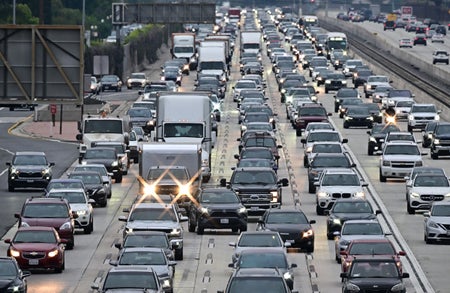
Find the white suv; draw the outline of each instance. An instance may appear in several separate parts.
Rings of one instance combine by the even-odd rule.
[[[411,181],[407,182],[408,186],[407,203],[407,212],[410,214],[414,214],[416,210],[423,209],[431,209],[431,204],[435,201],[450,201],[450,186],[448,178],[443,174],[422,173],[415,176]]]
[[[386,143],[383,149],[383,152],[380,158],[379,171],[379,176],[380,182],[385,182],[388,177],[400,178],[404,179],[404,177],[409,175],[414,167],[419,167],[423,165],[422,154],[418,146],[415,142],[401,141],[392,141],[387,143]]]
[[[331,209],[335,201],[341,198],[354,198],[356,199],[365,198],[365,193],[364,188],[369,185],[361,180],[361,179],[354,169],[348,169],[340,168],[336,169],[330,168],[324,170],[321,174],[318,181],[315,184],[317,189],[316,196],[316,213],[319,215],[323,215],[325,211]]]
[[[442,111],[438,110],[434,104],[414,104],[411,108],[410,112],[408,116],[408,132],[412,132],[415,128],[424,129],[428,122],[433,121],[439,121],[440,117],[439,115]]]

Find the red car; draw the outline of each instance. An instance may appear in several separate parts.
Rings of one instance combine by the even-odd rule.
[[[401,273],[402,271],[402,266],[401,262],[400,257],[407,254],[403,251],[397,251],[390,240],[386,238],[381,239],[356,239],[350,242],[346,250],[340,251],[341,259],[341,270],[343,273],[346,272],[351,265],[353,260],[355,256],[362,257],[376,255],[386,256],[395,258],[398,267]]]
[[[35,269],[51,269],[60,274],[65,269],[64,244],[68,241],[60,239],[60,238],[56,230],[52,227],[35,226],[33,227],[20,227],[12,239],[5,239],[4,242],[10,245],[8,246],[7,255],[15,258],[22,270],[26,269],[30,270]]]
[[[313,103],[309,103],[298,106],[297,111],[297,117],[294,121],[294,127],[296,130],[296,135],[301,137],[302,131],[310,122],[328,122],[328,116],[331,116],[332,114],[327,112],[325,108],[321,104]]]

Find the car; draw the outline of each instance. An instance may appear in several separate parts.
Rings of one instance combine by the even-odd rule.
[[[366,99],[371,97],[373,94],[376,87],[381,86],[388,86],[393,81],[390,81],[388,76],[382,75],[373,75],[368,77],[366,83],[364,87],[364,91]]]
[[[170,240],[174,240],[178,247],[175,250],[175,260],[183,260],[183,229],[182,222],[186,222],[188,218],[180,214],[176,209],[175,205],[162,203],[136,203],[132,205],[131,209],[126,208],[122,211],[128,213],[128,216],[120,216],[119,221],[125,222],[125,228],[123,231],[123,237],[125,238],[127,234],[137,231],[165,231]]]
[[[431,207],[432,202],[437,201],[450,201],[450,187],[449,180],[447,176],[442,174],[422,173],[423,174],[418,174],[413,178],[407,182],[407,208],[408,214],[414,214],[417,210],[428,209]]]
[[[413,46],[413,41],[409,38],[403,38],[399,40],[399,48],[412,48]]]
[[[314,231],[311,225],[317,222],[314,220],[309,220],[303,211],[298,208],[289,208],[287,209],[273,209],[267,210],[259,220],[258,219],[257,231],[275,231],[279,233],[284,242],[290,243],[290,248],[297,248],[300,250],[304,250],[309,253],[314,252]]]
[[[355,258],[366,257],[373,255],[380,255],[384,256],[388,258],[394,258],[401,273],[403,269],[401,259],[400,257],[407,254],[403,251],[397,251],[392,242],[387,238],[376,238],[372,239],[366,238],[361,239],[354,239],[350,241],[345,249],[340,251],[341,261],[341,272],[347,272],[352,263]]]
[[[346,99],[357,98],[361,98],[357,89],[349,88],[340,88],[334,96],[334,112],[337,113],[338,113],[339,109],[339,107],[344,100]]]
[[[275,137],[276,129],[273,129],[273,127],[272,123],[268,122],[248,122],[242,130],[243,130],[241,137],[245,135],[245,133],[250,132],[267,132],[271,134],[271,135]]]
[[[150,131],[154,130],[155,125],[154,116],[152,112],[149,108],[145,107],[136,107],[138,106],[129,108],[126,114],[127,115],[129,116],[130,122],[131,127],[140,127],[145,131],[143,132],[149,135]]]
[[[373,220],[377,218],[377,215],[382,212],[379,210],[374,210],[371,205],[366,199],[360,198],[341,198],[335,202],[330,210],[326,210],[325,213],[328,217],[327,218],[327,227],[326,232],[328,240],[332,240],[336,236],[338,236],[341,230],[344,223],[349,220]]]
[[[107,198],[111,198],[112,194],[112,177],[111,179],[112,174],[107,171],[106,167],[102,164],[85,164],[83,165],[77,165],[73,167],[73,172],[84,171],[95,171],[99,173],[102,177],[105,192],[107,196]],[[83,189],[85,188],[83,187],[79,187]]]
[[[246,126],[248,123],[257,122],[268,122],[272,124],[272,128],[273,126],[273,120],[271,120],[271,115],[270,117],[269,113],[263,112],[249,112],[248,114],[247,112],[242,120],[241,127],[241,135],[247,129]]]
[[[411,132],[403,131],[391,131],[387,133],[386,133],[385,137],[383,141],[382,148],[383,149],[385,144],[393,141],[397,141],[402,142],[400,141],[413,142],[418,143],[415,138],[415,137]]]
[[[318,153],[343,153],[347,152],[344,147],[342,143],[338,142],[315,142],[310,145],[307,149],[305,149],[303,161],[303,164],[305,168],[309,167],[309,164]]]
[[[415,46],[420,44],[426,46],[427,44],[427,38],[425,34],[423,33],[419,33],[417,34],[416,34],[413,41],[413,45]]]
[[[392,141],[385,144],[380,158],[379,169],[379,178],[380,182],[386,182],[387,178],[391,177],[404,179],[405,176],[409,175],[413,168],[423,166],[422,156],[426,153],[421,153],[416,142],[402,141]]]
[[[52,168],[56,163],[49,162],[44,152],[24,151],[26,152],[16,152],[10,162],[6,162],[8,169],[8,192],[14,192],[16,188],[25,188],[29,187],[36,188],[46,188],[53,175]]]
[[[195,203],[193,201],[189,207],[188,226],[189,232],[194,232],[197,228],[197,234],[203,234],[205,228],[208,229],[230,229],[234,232],[242,231],[247,231],[247,210],[241,203],[240,199],[236,193],[230,189],[216,188],[203,188],[196,198]]]
[[[382,123],[383,115],[383,113],[380,108],[378,104],[374,103],[365,103],[359,106],[361,106],[366,107],[368,110],[373,119],[373,120],[372,127],[374,123]]]
[[[95,94],[99,94],[101,90],[101,84],[97,79],[95,76],[91,76],[90,83],[90,89],[91,93]]]
[[[357,66],[361,66],[364,65],[363,61],[359,59],[349,59],[345,61],[342,66],[342,71],[346,77],[351,77],[353,73],[353,71]]]
[[[148,82],[148,80],[145,74],[146,73],[134,72],[136,73],[131,73],[131,74],[128,78],[127,76],[126,85],[128,89],[138,88],[141,89],[145,87],[145,86]]]
[[[410,112],[408,116],[408,123],[407,130],[411,132],[417,128],[424,129],[426,125],[429,121],[440,121],[440,115],[441,111],[437,109],[436,105],[432,104],[419,103],[415,103],[411,108]]]
[[[406,99],[399,99],[395,100],[395,104],[393,108],[395,112],[395,116],[394,116],[396,121],[403,120],[407,119],[410,112],[412,106],[415,102],[414,100],[409,98],[404,98]],[[387,116],[386,119],[388,119]]]
[[[247,250],[251,250],[257,248],[269,248],[277,251],[286,252],[286,248],[290,247],[290,242],[284,242],[279,233],[275,231],[244,231],[246,232],[241,232],[236,242],[230,242],[229,245],[230,247],[234,247],[234,252],[232,253],[231,260],[233,264],[236,263],[242,251]]]
[[[282,187],[288,186],[289,182],[287,178],[279,179],[273,168],[261,167],[246,167],[242,168],[236,168],[234,169],[229,182],[223,177],[220,181],[220,185],[223,187],[228,187],[237,193],[242,203],[246,208],[249,215],[254,214],[259,214],[263,213],[268,209],[281,207],[282,203]]]
[[[326,168],[321,173],[318,180],[314,184],[316,187],[316,213],[319,215],[323,215],[325,211],[331,209],[335,202],[342,198],[364,199],[366,193],[363,188],[369,186],[359,176],[354,169],[338,168],[335,169],[331,168]]]
[[[117,260],[110,260],[108,264],[118,267],[141,266],[149,267],[156,272],[164,292],[173,292],[173,282],[176,262],[168,259],[163,249],[159,248],[143,247],[130,247],[121,249],[117,258]]]
[[[314,103],[306,104],[297,107],[297,116],[294,121],[294,127],[296,130],[296,135],[301,136],[302,131],[309,123],[314,122],[328,122],[328,117],[332,115],[332,113],[327,112],[323,105]]]
[[[53,189],[68,189],[66,188],[72,189],[72,188],[76,189],[80,188],[85,189],[85,187],[83,181],[79,179],[59,178],[53,178],[49,183],[46,188],[45,192],[48,192]]]
[[[75,228],[83,229],[85,234],[89,234],[93,232],[94,228],[93,211],[92,204],[95,204],[95,200],[89,198],[86,193],[84,189],[78,188],[80,189],[53,189],[46,193],[46,197],[61,198],[66,199],[69,203],[70,207],[74,213],[75,213],[79,216],[75,218]]]
[[[65,268],[65,248],[66,240],[61,239],[54,227],[44,226],[22,226],[24,227],[19,227],[12,238],[7,238],[3,241],[10,246],[7,249],[7,256],[15,259],[21,270],[52,270],[57,273],[61,273]],[[2,271],[4,268],[2,267],[8,263],[0,260],[1,265],[0,268],[0,275],[3,276]],[[20,292],[16,290],[5,291],[6,292]],[[25,288],[22,292],[26,292]]]
[[[422,174],[435,174],[440,175],[447,176],[443,168],[439,167],[427,167],[423,166],[421,167],[414,167],[409,175],[405,176],[404,178],[406,181],[406,200],[408,200],[409,187],[412,185],[412,181],[417,175]]]
[[[440,241],[446,241],[450,240],[450,235],[449,231],[450,223],[450,203],[447,201],[435,201],[431,203],[431,207],[429,211],[424,212],[424,240],[426,244],[434,243]]]
[[[86,151],[79,161],[80,164],[103,164],[109,173],[111,173],[116,183],[121,183],[123,176],[123,170],[121,157],[117,151],[115,147],[108,147],[99,146],[87,149]],[[120,143],[119,146],[123,146]]]
[[[373,71],[370,69],[364,66],[365,67],[361,67],[361,69],[357,69],[357,71],[355,71],[352,77],[354,88],[358,88],[360,86],[364,86],[367,81],[367,78],[370,76],[374,75]]]
[[[241,251],[241,252],[236,262],[228,265],[236,270],[243,268],[274,268],[278,269],[283,276],[289,288],[292,290],[294,286],[294,276],[293,269],[297,267],[297,264],[294,263],[290,264],[284,251],[280,251],[269,248],[256,248],[252,249]]]
[[[27,292],[28,284],[27,279],[31,274],[31,272],[27,270],[27,271],[21,269],[18,264],[14,257],[0,257],[0,266],[1,270],[0,275],[0,290],[7,292],[9,291],[12,292],[25,293]]]
[[[320,175],[324,169],[331,168],[352,168],[356,166],[352,161],[347,153],[321,153],[316,155],[310,163],[308,169],[308,193],[316,193],[316,187],[315,182],[319,181]]]
[[[434,43],[444,43],[445,37],[443,34],[439,33],[436,33],[431,36],[431,42]]]
[[[229,293],[252,292],[266,292],[289,293],[297,293],[297,291],[291,291],[279,269],[273,268],[242,268],[238,270],[235,270],[229,279],[225,291],[218,290],[217,293]]]
[[[381,225],[377,219],[347,219],[342,225],[341,230],[333,233],[334,235],[335,259],[337,263],[341,263],[343,254],[342,252],[347,251],[352,242],[352,241],[363,240],[369,240],[382,241],[387,239],[386,236],[390,234],[384,233],[383,229]],[[347,267],[341,266],[344,270],[348,269],[348,265]]]
[[[405,272],[401,273],[396,263],[396,260],[392,258],[381,256],[371,256],[367,257],[363,257],[354,259],[347,273],[341,273],[340,275],[343,280],[342,291],[344,293],[349,293],[354,292],[355,288],[361,292],[372,290],[372,288],[377,288],[377,290],[384,290],[381,292],[387,292],[406,293],[406,287],[402,280],[405,278],[409,278],[409,274]]]
[[[120,250],[124,248],[139,247],[144,247],[161,248],[164,252],[169,260],[175,260],[174,250],[180,246],[176,240],[170,240],[165,232],[161,231],[134,231],[126,234],[122,242],[123,243],[117,242],[113,245]]]
[[[430,146],[430,152],[431,158],[435,160],[442,156],[446,156],[450,155],[450,122],[441,122],[436,125],[432,134]]]
[[[347,129],[348,128],[355,126],[362,126],[370,128],[368,129],[372,128],[373,124],[373,117],[366,106],[349,106],[343,117],[343,127]]]
[[[241,90],[261,90],[262,92],[262,88],[258,88],[258,87],[255,81],[247,79],[247,80],[240,79],[242,80],[238,80],[234,86],[232,87],[233,91],[233,101],[235,102],[239,102],[239,95]]]
[[[276,154],[278,154],[278,147],[274,147],[274,149],[268,147],[262,146],[248,146],[250,147],[242,148],[239,154],[234,154],[234,158],[238,160],[239,162],[241,159],[254,158],[260,158],[266,160],[270,160],[273,162],[273,166],[276,166],[278,169],[278,163],[280,156]]]
[[[390,88],[392,89],[389,89],[386,95],[382,97],[381,104],[382,102],[382,109],[384,109],[388,111],[389,109],[395,107],[396,101],[414,101],[414,99],[415,95],[408,89],[396,89]]]
[[[331,91],[337,91],[342,88],[346,88],[347,87],[347,83],[346,76],[339,72],[335,72],[337,73],[333,73],[326,76],[324,82],[325,93],[329,93]]]
[[[112,90],[117,92],[122,90],[122,82],[118,76],[116,75],[104,75],[101,79],[101,91],[103,92],[107,90]]]
[[[442,122],[439,121],[429,121],[422,132],[422,147],[425,148],[429,148],[431,144],[434,132],[438,124]]]
[[[74,232],[75,226],[74,220],[78,215],[72,212],[70,205],[66,199],[60,198],[36,197],[32,197],[25,200],[20,213],[15,213],[14,217],[18,219],[18,227],[43,226],[55,228],[59,235],[59,237],[65,241],[67,249],[73,249],[75,244]]]
[[[372,102],[375,103],[382,103],[388,95],[389,91],[393,90],[393,87],[389,85],[385,85],[381,86],[377,86],[377,88],[375,88],[373,93],[372,96]],[[382,104],[382,108],[384,109],[383,106]]]
[[[384,141],[386,134],[392,131],[400,131],[400,129],[397,125],[393,124],[389,124],[375,123],[372,128],[371,130],[367,131],[368,136],[369,134],[368,145],[368,155],[370,156],[374,154],[374,153],[378,153],[381,152]]]
[[[161,80],[164,81],[171,81],[175,82],[176,85],[181,86],[183,74],[179,67],[177,66],[165,66],[161,74]]]
[[[104,293],[117,291],[118,292],[151,292],[160,293],[164,292],[159,280],[157,273],[150,267],[146,266],[120,266],[116,267],[113,267],[107,271],[105,276],[101,284],[95,283],[91,285],[91,289]]]
[[[444,63],[448,65],[449,63],[449,55],[447,51],[443,50],[435,50],[432,55],[433,56],[432,63],[435,64],[440,63]]]
[[[96,171],[78,171],[76,172],[72,172],[68,174],[68,179],[77,179],[82,181],[84,185],[85,190],[90,199],[93,199],[98,206],[102,207],[106,207],[107,203],[107,194],[104,186],[104,182],[102,176]]]
[[[276,127],[276,123],[275,116],[277,116],[277,114],[273,112],[272,108],[266,105],[262,104],[260,104],[250,103],[248,107],[247,107],[242,111],[241,109],[240,122],[243,121],[247,120],[247,124],[249,120],[247,114],[254,113],[264,113],[268,114],[269,118],[269,122],[273,125],[272,126],[274,130]]]

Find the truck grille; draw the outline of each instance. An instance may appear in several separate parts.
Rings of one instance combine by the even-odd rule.
[[[211,211],[210,214],[211,217],[216,218],[231,218],[238,217],[237,213],[234,211]]]
[[[407,161],[400,161],[396,162],[392,162],[391,164],[393,168],[413,168],[415,166],[415,162]]]
[[[21,178],[42,178],[42,175],[41,171],[32,171],[26,172],[22,171],[17,175]]]

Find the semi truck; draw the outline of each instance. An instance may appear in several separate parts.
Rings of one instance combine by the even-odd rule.
[[[172,33],[171,38],[172,42],[171,53],[173,58],[183,58],[188,60],[190,70],[196,69],[197,63],[195,45],[195,33]]]
[[[143,197],[165,195],[169,194],[173,196],[181,208],[187,209],[192,195],[196,196],[201,187],[202,179],[202,148],[200,144],[192,143],[145,142],[141,146],[139,156],[139,194]]]
[[[227,81],[229,76],[228,75],[228,67],[226,62],[226,58],[223,47],[209,46],[200,46],[198,49],[198,65],[197,72],[201,74],[209,74],[218,76],[222,81]]]
[[[157,121],[155,131],[151,136],[153,141],[171,143],[189,143],[200,144],[202,148],[202,166],[201,170],[202,180],[205,182],[209,181],[211,174],[211,152],[216,139],[216,131],[213,131],[213,126],[211,114],[212,108],[208,93],[190,92],[179,92],[175,93],[169,92],[161,92],[157,100]]]
[[[249,52],[260,53],[261,51],[261,36],[262,36],[261,32],[257,31],[243,31],[242,33],[241,31],[240,45],[240,49],[241,53],[245,52]]]

